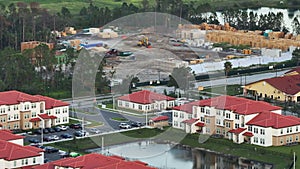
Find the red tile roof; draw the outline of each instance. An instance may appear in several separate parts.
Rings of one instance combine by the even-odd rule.
[[[55,161],[42,165],[35,167],[32,168],[37,169],[54,169],[54,166],[67,167],[77,168],[84,169],[156,169],[151,167],[150,167],[143,163],[131,161],[126,161],[126,160],[114,157],[106,156],[99,154],[98,154],[93,153],[82,156],[81,156],[74,158],[67,158]]]
[[[205,125],[205,123],[201,122],[199,122],[195,124],[195,126],[202,127],[206,126]]]
[[[182,121],[183,123],[192,124],[198,121],[200,119],[192,119],[194,118]]]
[[[120,100],[122,100],[137,103],[143,104],[147,104],[154,103],[156,101],[160,101],[164,100],[171,101],[176,99],[174,98],[160,94],[146,90],[142,90],[142,91],[135,92],[131,94],[125,95],[118,98]]]
[[[37,117],[36,118],[32,118],[28,121],[32,122],[36,122],[41,121],[41,119]]]
[[[36,95],[34,96],[40,99],[45,101],[45,108],[46,110],[51,109],[57,107],[67,106],[70,104],[59,100],[57,100],[46,96]]]
[[[50,115],[50,116],[47,114],[40,114],[37,116],[39,116],[43,119],[56,119],[57,117],[53,115]]]
[[[189,103],[185,104],[178,106],[173,107],[173,111],[174,110],[182,111],[187,113],[192,114],[193,109],[193,105],[194,104]]]
[[[21,92],[14,90],[10,91],[0,92],[0,105],[10,105],[19,104],[21,102],[28,102],[26,101],[33,102],[37,102],[41,101],[40,99],[31,95]]]
[[[281,108],[282,107],[274,106],[266,102],[260,101],[256,101],[244,98],[237,97],[233,96],[228,96],[224,95],[226,96],[220,96],[208,99],[197,101],[190,104],[192,104],[196,106],[205,106],[214,107],[218,109],[221,109],[230,110],[238,114],[246,115],[259,113],[263,111],[267,111],[280,110]]]
[[[11,133],[11,131],[2,129],[1,131],[0,129],[0,140],[8,141],[21,139],[25,138],[24,136],[16,135]]]
[[[264,127],[270,127],[278,129],[279,128],[283,128],[298,125],[300,125],[300,118],[288,116],[286,116],[270,112],[264,112],[262,113],[261,113],[256,116],[247,123],[247,125],[254,125]]]
[[[167,116],[156,116],[158,117],[154,117],[150,119],[154,122],[162,121],[166,121],[170,118]]]
[[[42,154],[38,154],[44,150],[30,146],[23,146],[6,141],[0,140],[0,159],[4,159],[8,161],[10,161],[20,159],[34,157],[39,156]]]
[[[249,132],[246,132],[242,134],[245,136],[251,137],[254,136],[253,133]]]
[[[246,128],[236,128],[238,129],[233,129],[228,131],[228,132],[236,134],[239,134],[246,130]]]

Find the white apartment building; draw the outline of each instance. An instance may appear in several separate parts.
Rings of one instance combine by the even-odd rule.
[[[275,146],[287,144],[293,142],[299,142],[299,132],[298,130],[300,122],[299,118],[291,116],[285,116],[281,115],[281,108],[262,101],[255,101],[247,99],[230,96],[221,96],[213,98],[194,102],[179,106],[173,107],[173,127],[184,130],[188,133],[192,133],[207,134],[211,135],[216,134],[221,135],[237,143],[242,143],[246,142],[262,146]],[[265,124],[261,123],[265,117]]]

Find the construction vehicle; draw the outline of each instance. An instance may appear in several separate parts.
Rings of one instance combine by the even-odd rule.
[[[107,57],[118,56],[129,56],[133,54],[133,52],[129,51],[119,51],[116,49],[111,49],[107,52],[106,52],[105,56]]]
[[[139,39],[139,43],[138,41],[137,46],[141,46],[140,47],[144,46],[148,48],[151,48],[151,44],[148,39],[148,37],[144,36],[143,37],[140,41]]]

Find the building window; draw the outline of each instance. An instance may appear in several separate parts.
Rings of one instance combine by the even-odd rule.
[[[235,114],[235,119],[238,120],[239,120],[239,114]]]
[[[16,167],[17,163],[17,161],[14,161],[14,167]]]
[[[208,114],[210,114],[210,109],[206,109],[206,114],[210,115]]]
[[[174,112],[174,117],[178,117],[178,112]]]
[[[174,121],[174,126],[178,126],[178,122],[176,121]]]
[[[297,135],[295,138],[295,141],[298,141],[299,139],[299,137]]]
[[[287,133],[289,133],[289,128],[287,128]]]
[[[31,118],[32,117],[36,117],[36,112],[32,112]]]
[[[260,133],[261,135],[265,135],[265,129],[260,129]]]
[[[200,110],[201,113],[204,113],[204,107],[201,107]]]
[[[283,134],[283,129],[281,129],[280,134]]]
[[[206,123],[209,124],[210,124],[210,119],[206,119]]]
[[[280,139],[280,144],[283,144],[283,138]]]
[[[28,162],[28,159],[25,159],[25,163],[27,166]]]
[[[239,128],[239,124],[237,123],[235,123],[235,128]]]
[[[289,143],[289,139],[290,138],[286,137],[286,143]]]
[[[36,108],[36,103],[32,103],[31,108]]]
[[[204,122],[205,120],[204,116],[203,118],[202,116],[200,119],[201,122]]]
[[[290,127],[290,132],[292,132],[292,127]]]
[[[254,137],[254,143],[258,143],[258,138],[256,137]]]
[[[291,135],[290,140],[290,142],[293,142],[293,137]]]
[[[184,127],[184,123],[180,123],[180,127],[183,128]]]
[[[191,119],[192,117],[192,115],[190,114],[188,114],[188,119]]]
[[[184,113],[180,113],[180,118],[184,118]]]
[[[221,133],[219,128],[217,128],[216,131],[217,134],[220,134]]]
[[[230,124],[231,123],[227,122],[225,123],[227,128],[230,128]]]
[[[141,111],[142,109],[142,105],[140,105],[138,106]]]
[[[36,161],[36,158],[33,158],[33,162],[35,165]]]
[[[298,131],[298,126],[296,126],[296,131]]]
[[[216,124],[219,125],[221,124],[221,120],[220,119],[216,119]]]
[[[10,106],[8,106],[8,111],[10,111]]]
[[[226,113],[226,118],[230,119],[230,113]]]
[[[260,138],[260,144],[265,144],[265,140],[262,138]]]
[[[258,128],[254,128],[254,133],[258,133]]]
[[[206,129],[206,133],[210,133],[210,128],[207,127]]]
[[[122,106],[122,102],[120,100],[118,103],[118,106]]]
[[[252,131],[252,126],[248,126],[248,131]]]
[[[217,115],[221,115],[221,110],[217,110],[217,114],[216,112]]]
[[[18,105],[14,105],[14,110],[18,110]]]
[[[21,165],[24,165],[24,159],[21,160]]]

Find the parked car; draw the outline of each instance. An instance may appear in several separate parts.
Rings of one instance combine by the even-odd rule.
[[[61,134],[61,137],[64,138],[72,138],[74,137],[70,134],[68,133],[65,133]]]
[[[51,135],[53,136],[49,136],[52,140],[53,141],[59,140],[60,139],[59,136],[55,135]]]
[[[50,132],[46,129],[43,129],[43,134],[48,134]]]
[[[48,141],[53,141],[51,137],[49,136],[45,137],[43,137],[43,141],[50,142]]]
[[[99,132],[100,134],[100,130],[99,130],[95,128],[91,128],[90,131],[90,132],[98,134]]]
[[[62,125],[61,126],[57,126],[59,127],[61,131],[65,131],[70,127]]]
[[[60,127],[57,126],[53,128],[55,131],[55,132],[59,132],[62,131]]]
[[[44,163],[48,163],[49,161],[49,159],[45,158],[44,159]]]
[[[62,158],[71,157],[68,155],[70,154],[64,151],[59,151],[59,155],[61,159]]]
[[[41,129],[38,129],[34,131],[34,134],[41,134]]]
[[[131,125],[130,125],[126,123],[120,123],[119,127],[122,129],[127,129],[131,128]]]
[[[140,127],[144,125],[140,122],[132,122],[131,125],[133,127]]]
[[[90,134],[86,131],[75,131],[74,134],[74,136],[79,137],[87,136]]]
[[[71,157],[77,157],[82,155],[76,152],[72,152],[68,155]]]
[[[52,128],[45,128],[46,131],[47,129],[49,133],[54,133],[56,131]]]
[[[68,127],[75,129],[82,129],[82,127],[80,123],[76,123],[78,124],[72,124]]]
[[[54,153],[59,151],[59,149],[49,146],[46,146],[44,150],[45,150],[46,153]]]
[[[29,141],[31,143],[39,143],[40,141],[38,139],[34,138],[29,138],[28,142]]]

